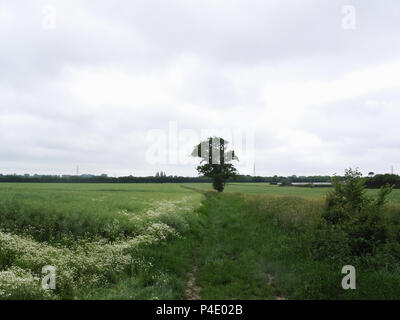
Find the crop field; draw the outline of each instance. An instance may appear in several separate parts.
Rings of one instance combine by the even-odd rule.
[[[249,194],[260,194],[282,196],[292,196],[310,199],[312,198],[317,199],[323,199],[328,191],[333,189],[329,187],[313,187],[315,188],[304,187],[288,186],[282,187],[265,183],[228,183],[226,186],[225,192],[229,192]],[[388,198],[389,202],[396,203],[400,203],[400,189],[394,189]],[[185,184],[192,187],[203,190],[212,190],[211,184],[203,183],[198,183],[196,184]],[[378,189],[367,189],[366,191],[368,195],[376,195]]]
[[[372,254],[360,257],[349,249],[347,236],[339,230],[324,228],[321,220],[325,205],[324,197],[330,188],[281,187],[262,183],[229,183],[223,195],[213,192],[210,184],[54,184],[0,183],[0,299],[368,299],[399,299],[400,277],[400,250],[396,240],[373,250]],[[385,224],[393,239],[400,239],[400,190],[392,190],[385,214]],[[341,287],[341,266],[352,263],[358,270],[357,290],[344,291]],[[56,284],[54,290],[44,290],[41,284],[44,266],[53,266],[56,272]],[[367,190],[368,195],[375,196],[378,190]]]
[[[200,205],[202,195],[182,188],[178,185],[147,185],[47,184],[0,184],[0,191],[0,298],[72,298],[91,288],[104,287],[115,281],[116,276],[147,268],[148,261],[143,261],[134,253],[138,248],[164,242],[169,239],[178,237],[189,228],[189,222],[196,207]],[[36,285],[42,269],[46,265],[54,266],[57,271],[57,288],[55,292],[42,290]]]

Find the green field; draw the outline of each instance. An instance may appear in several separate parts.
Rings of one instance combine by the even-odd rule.
[[[315,188],[288,186],[282,187],[265,183],[228,183],[226,186],[225,192],[230,192],[250,194],[262,194],[282,196],[292,196],[306,198],[323,199],[327,192],[333,188],[326,187],[313,187]],[[389,202],[395,202],[400,203],[400,189],[395,189],[389,196]],[[186,185],[203,190],[212,190],[211,184],[204,183],[200,184],[187,184]],[[367,190],[367,194],[374,195],[378,192],[375,188]]]
[[[385,221],[393,241],[375,248],[372,254],[365,256],[355,255],[349,251],[343,233],[320,227],[325,195],[329,188],[280,187],[262,183],[229,183],[223,195],[212,192],[210,184],[20,184],[0,183],[0,299],[384,299],[398,299],[400,295],[400,251],[397,244],[400,237],[400,190],[393,190],[385,215]],[[343,290],[341,286],[341,267],[347,263],[357,268],[357,290]],[[42,268],[47,265],[56,267],[56,290],[45,290],[40,287]],[[375,195],[378,190],[367,190],[369,195]]]
[[[190,229],[190,222],[196,220],[194,212],[203,198],[201,194],[182,188],[178,185],[155,185],[139,184],[135,185],[95,184],[0,184],[0,225],[2,230],[0,235],[0,296],[7,298],[72,298],[94,289],[108,286],[116,281],[118,277],[140,272],[150,266],[150,261],[144,261],[137,252],[143,247],[161,244],[178,237]],[[53,293],[37,289],[36,283],[42,268],[47,265],[51,265],[57,267],[57,290]]]

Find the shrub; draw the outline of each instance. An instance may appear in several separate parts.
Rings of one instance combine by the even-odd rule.
[[[281,186],[292,186],[292,182],[288,179],[284,179],[284,181],[283,179],[280,185]]]
[[[354,255],[362,255],[368,253],[373,253],[376,247],[387,242],[389,235],[389,229],[387,224],[384,219],[384,207],[387,196],[392,190],[392,186],[386,185],[380,189],[376,198],[366,196],[364,181],[361,177],[361,173],[356,170],[348,169],[345,174],[345,180],[341,181],[335,178],[333,181],[334,185],[334,190],[328,193],[326,200],[326,206],[323,218],[328,224],[340,226],[349,236],[349,243],[351,250]]]
[[[322,228],[315,230],[312,237],[311,246],[310,250],[314,258],[321,260],[328,260],[333,263],[344,262],[348,256],[349,257],[351,253],[351,249],[349,243],[349,236],[339,225],[335,225],[327,224]]]

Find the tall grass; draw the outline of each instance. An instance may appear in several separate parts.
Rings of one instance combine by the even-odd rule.
[[[136,277],[154,268],[153,263],[143,256],[142,251],[149,247],[155,248],[168,241],[180,238],[190,230],[193,223],[198,219],[194,211],[200,205],[201,195],[175,186],[111,186],[105,190],[104,185],[76,186],[56,186],[52,190],[49,185],[0,185],[0,299],[71,299],[89,291],[112,286],[122,277]],[[47,265],[56,266],[56,289],[52,291],[45,291],[40,288],[41,269]]]
[[[357,255],[349,249],[349,235],[344,231],[334,226],[327,225],[323,218],[326,207],[323,199],[307,199],[296,197],[263,195],[257,194],[228,194],[216,195],[210,193],[203,209],[209,220],[200,249],[198,283],[203,289],[201,294],[204,299],[388,299],[398,299],[400,295],[400,257],[397,252],[398,238],[392,237],[390,241],[376,247],[372,253]],[[399,227],[398,205],[390,204],[384,211],[384,222],[386,227],[391,229],[392,234],[398,237]],[[351,264],[356,268],[357,290],[344,290],[340,284],[344,276],[341,272],[343,266]]]
[[[373,241],[372,250],[357,253],[352,246],[351,224],[345,226],[329,223],[325,220],[327,209],[324,196],[311,194],[303,198],[301,193],[308,192],[304,187],[293,190],[262,185],[249,187],[237,185],[225,194],[211,192],[199,193],[193,185],[183,189],[177,185],[100,185],[0,184],[0,299],[184,299],[188,271],[197,266],[196,285],[202,287],[201,296],[205,299],[398,299],[400,284],[400,204],[393,201],[388,203],[380,213],[379,224],[385,228],[385,242]],[[56,291],[45,291],[40,288],[41,268],[46,265],[54,265],[57,271]],[[341,268],[348,264],[355,266],[357,274],[357,290],[343,290]],[[367,228],[374,227],[373,220],[368,220]],[[260,193],[260,189],[273,190],[269,193]],[[235,188],[252,192],[236,192]],[[369,189],[367,195],[377,194]],[[302,192],[294,196],[289,192]]]

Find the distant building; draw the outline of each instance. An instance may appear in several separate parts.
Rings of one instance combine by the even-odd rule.
[[[92,178],[95,176],[91,174],[82,174],[81,177],[86,178]]]
[[[101,174],[101,177],[108,177],[108,175],[106,174]]]
[[[332,183],[330,182],[294,182],[290,184],[293,186],[306,186],[310,185],[319,186],[332,186]],[[282,185],[282,183],[280,182],[276,184],[278,185]]]

